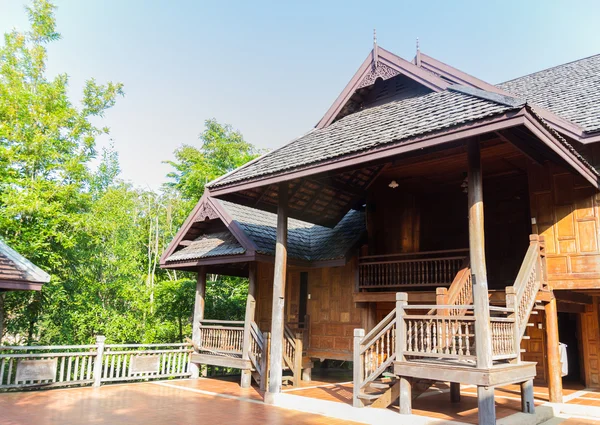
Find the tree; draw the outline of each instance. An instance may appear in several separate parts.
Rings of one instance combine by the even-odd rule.
[[[176,189],[184,199],[195,203],[203,195],[205,184],[233,170],[258,156],[261,152],[250,143],[246,142],[238,131],[234,131],[230,125],[218,123],[215,119],[210,119],[205,122],[205,128],[199,137],[202,143],[200,149],[185,144],[175,151],[176,161],[165,161],[176,169],[166,176],[172,180],[167,186]]]
[[[46,0],[35,0],[27,10],[31,27],[27,32],[12,31],[4,35],[4,43],[0,48],[0,234],[17,250],[53,274],[53,279],[47,290],[50,294],[59,287],[66,277],[64,271],[69,266],[83,218],[90,205],[88,163],[95,155],[95,140],[99,135],[108,133],[108,129],[96,127],[92,122],[93,117],[102,117],[105,111],[114,105],[117,97],[124,94],[120,83],[99,84],[93,79],[87,81],[84,87],[80,107],[73,106],[67,94],[68,74],[61,74],[52,79],[46,77],[47,45],[60,39],[54,16],[55,6]],[[29,340],[33,337],[34,330],[45,294],[20,293],[12,294],[11,298],[28,298],[30,307],[26,309]]]

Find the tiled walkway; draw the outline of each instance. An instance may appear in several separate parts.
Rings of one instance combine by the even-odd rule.
[[[477,424],[477,405],[476,388],[464,386],[461,389],[461,403],[450,403],[449,390],[447,384],[437,384],[413,402],[413,413],[418,415],[473,424]],[[344,383],[340,384],[323,382],[304,384],[307,388],[286,390],[293,395],[301,396],[345,403],[351,405],[353,391],[351,383]],[[496,403],[496,414],[498,419],[520,412],[520,391],[518,386],[514,385],[495,389]],[[568,386],[563,391],[565,398],[565,402],[569,404],[581,404],[600,407],[600,392],[584,392],[582,386]],[[534,386],[534,395],[537,406],[548,401],[548,393],[547,388],[540,386]]]
[[[342,424],[347,422],[317,415],[307,414],[266,405],[262,402],[263,394],[255,387],[243,390],[239,385],[239,378],[220,379],[177,380],[104,386],[98,389],[84,388],[10,393],[0,394],[0,425],[75,425],[84,424],[137,425],[175,424],[179,425],[204,423],[212,425],[225,424],[263,425],[280,424]],[[462,399],[460,403],[450,403],[447,385],[442,384],[431,389],[413,403],[413,413],[421,416],[477,424],[477,411],[476,388],[464,386],[461,390]],[[303,384],[303,388],[290,388],[283,391],[294,395],[338,402],[352,405],[352,384],[347,382],[335,383],[330,380],[343,381],[346,376],[316,376],[313,382]],[[520,395],[517,385],[496,389],[496,410],[498,419],[517,413],[520,408]],[[600,407],[600,392],[589,391],[579,387],[569,387],[564,390],[566,404]],[[537,405],[548,401],[547,388],[536,386],[534,392]],[[585,419],[568,419],[563,425],[596,423]]]
[[[87,387],[82,388],[0,394],[0,425],[81,425],[85,424],[136,425],[151,425],[166,424],[170,425],[205,424],[215,425],[228,424],[260,425],[283,424],[323,424],[340,425],[346,422],[317,415],[307,414],[266,405],[260,401],[262,397],[254,389],[244,390],[235,382],[222,382],[211,379],[193,381],[174,381],[158,383],[141,383],[117,385],[107,385],[97,389]],[[224,396],[210,395],[214,392],[223,392]],[[238,396],[249,399],[244,401],[238,400]]]

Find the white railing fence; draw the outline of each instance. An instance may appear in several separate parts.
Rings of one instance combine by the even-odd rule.
[[[105,344],[105,336],[97,336],[96,345],[33,346],[0,346],[0,389],[50,388],[55,387],[81,385],[91,385],[98,386],[102,383],[177,377],[181,378],[190,376],[189,361],[193,349],[191,344]]]

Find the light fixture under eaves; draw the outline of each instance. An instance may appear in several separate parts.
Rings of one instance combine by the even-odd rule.
[[[394,180],[392,180],[389,184],[388,186],[393,189],[397,188],[399,186],[397,182]]]

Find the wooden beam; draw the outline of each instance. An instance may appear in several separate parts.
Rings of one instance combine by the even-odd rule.
[[[559,348],[559,336],[556,298],[545,305],[545,322],[546,340],[548,388],[549,390],[549,401],[555,403],[562,403],[563,399],[560,355]]]
[[[279,187],[278,201],[277,230],[275,259],[273,289],[271,337],[268,392],[272,394],[280,393],[282,384],[282,366],[285,298],[284,300],[287,266],[287,244],[288,222],[288,187],[286,183],[282,183]]]
[[[559,302],[566,303],[571,303],[587,305],[593,305],[593,297],[589,295],[583,293],[571,291],[566,291],[556,290],[558,291],[553,291],[556,298]]]
[[[485,250],[484,223],[484,211],[482,177],[480,150],[478,139],[469,140],[468,151],[468,202],[470,262],[473,278],[473,293],[474,313],[476,318],[475,325],[475,339],[477,347],[477,367],[481,369],[491,368],[492,362],[491,338],[489,325],[490,320]]]
[[[192,340],[196,346],[200,346],[200,333],[199,322],[204,319],[206,285],[206,267],[201,265],[198,269],[193,318],[192,323]],[[200,369],[197,363],[190,362],[189,366],[192,378],[198,378],[200,373]]]
[[[243,346],[242,359],[246,360],[250,359],[249,355],[251,344],[251,325],[255,318],[256,298],[256,290],[257,286],[256,281],[256,262],[252,262],[248,264],[249,277],[248,286],[248,293],[246,307],[244,326]],[[251,385],[251,369],[242,370],[241,381],[241,388],[249,388]]]

